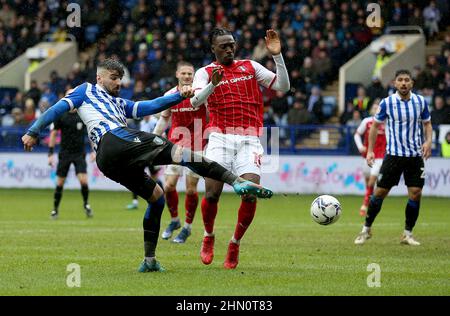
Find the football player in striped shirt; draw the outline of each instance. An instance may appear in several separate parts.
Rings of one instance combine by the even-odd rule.
[[[137,271],[142,272],[165,271],[156,258],[155,252],[160,228],[160,221],[165,202],[163,190],[144,170],[147,166],[156,165],[178,164],[189,167],[202,176],[211,178],[227,183],[233,187],[235,192],[240,195],[252,193],[262,198],[268,198],[272,197],[272,192],[252,182],[242,179],[215,162],[198,155],[189,150],[173,144],[157,135],[131,129],[127,127],[126,119],[142,117],[162,111],[181,102],[186,98],[193,96],[192,87],[184,86],[179,92],[152,100],[135,102],[118,97],[124,72],[122,64],[118,61],[108,58],[97,66],[97,84],[85,83],[81,85],[46,111],[28,130],[22,138],[25,151],[30,151],[37,142],[40,131],[67,111],[76,108],[80,117],[87,127],[89,136],[96,151],[96,163],[105,176],[119,183],[148,201],[148,207],[143,220],[145,258]]]
[[[380,124],[385,121],[386,149],[386,154],[381,167],[376,189],[370,201],[364,225],[362,231],[355,240],[355,244],[363,244],[372,236],[371,227],[377,215],[380,211],[384,199],[392,187],[398,185],[402,173],[408,190],[408,199],[405,211],[405,222],[404,233],[401,239],[402,244],[417,246],[421,244],[412,236],[412,230],[416,223],[419,213],[421,196],[425,178],[424,161],[431,156],[432,136],[431,118],[427,104],[423,96],[412,93],[413,81],[411,74],[408,70],[397,70],[394,83],[397,92],[382,100],[369,133],[369,142],[366,159],[369,166],[373,166],[375,158],[374,149],[378,129]]]
[[[195,75],[193,85],[195,95],[191,100],[192,106],[197,107],[205,103],[209,112],[209,121],[207,129],[209,136],[209,140],[206,150],[205,156],[216,161],[224,167],[234,171],[241,177],[256,183],[260,183],[262,155],[264,151],[259,138],[263,129],[263,98],[260,86],[273,90],[287,92],[290,88],[289,76],[281,52],[281,42],[277,32],[271,29],[266,31],[266,46],[268,53],[272,56],[276,66],[276,74],[253,60],[235,60],[236,42],[231,32],[222,28],[216,28],[211,31],[209,39],[216,61],[198,70]],[[210,179],[206,179],[206,195],[201,202],[201,206],[205,230],[201,251],[201,259],[204,264],[210,264],[214,256],[214,223],[217,212],[219,199],[223,189],[223,182]],[[236,268],[238,261],[240,241],[253,220],[256,210],[256,196],[250,195],[243,196],[238,212],[238,218],[234,233],[228,245],[228,249],[223,268],[230,269]],[[218,68],[223,72],[223,79],[216,84],[212,81],[213,74]]]

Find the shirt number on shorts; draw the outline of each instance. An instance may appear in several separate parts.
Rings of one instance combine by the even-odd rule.
[[[257,167],[261,167],[262,163],[261,164],[262,159],[262,155],[255,152],[253,152],[254,156],[254,163]]]

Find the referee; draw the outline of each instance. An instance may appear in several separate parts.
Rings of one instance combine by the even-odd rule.
[[[379,125],[386,120],[385,130],[386,140],[386,155],[383,161],[378,178],[377,187],[370,201],[364,225],[362,231],[355,240],[354,244],[363,244],[372,236],[371,227],[382,206],[383,201],[392,187],[398,185],[402,173],[408,190],[408,199],[405,211],[405,224],[404,233],[401,239],[401,244],[416,246],[421,244],[413,238],[412,231],[419,214],[421,196],[424,183],[424,161],[431,156],[432,134],[431,118],[427,105],[423,96],[411,92],[413,85],[413,80],[411,74],[408,70],[398,70],[395,75],[394,85],[397,91],[382,101],[370,129],[368,151],[366,159],[369,166],[373,165],[375,156],[373,151]]]
[[[54,207],[51,213],[51,219],[57,219],[59,212],[59,205],[62,197],[63,187],[71,164],[74,164],[76,174],[81,186],[81,191],[83,199],[83,205],[87,218],[93,217],[93,212],[88,202],[88,197],[89,193],[87,172],[85,146],[86,127],[74,109],[62,115],[59,119],[54,122],[53,127],[50,134],[49,145],[48,162],[50,166],[54,167],[54,148],[56,141],[57,131],[61,129],[61,138],[60,149],[58,157],[57,173],[57,182],[54,195]],[[91,161],[95,160],[95,153],[91,152]]]

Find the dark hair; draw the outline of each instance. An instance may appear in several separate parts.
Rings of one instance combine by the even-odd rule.
[[[209,42],[212,46],[213,42],[213,40],[218,36],[226,35],[230,35],[233,36],[232,32],[224,28],[218,28],[216,27],[210,32],[209,37]]]
[[[395,78],[396,78],[401,75],[408,75],[412,80],[412,75],[410,71],[406,69],[399,69],[401,70],[397,70],[395,74]]]
[[[108,58],[103,61],[99,63],[98,62],[97,68],[101,68],[106,69],[110,71],[116,71],[118,72],[120,77],[122,78],[124,74],[124,67],[120,61],[114,59]]]
[[[193,64],[189,63],[191,62],[183,61],[179,61],[177,64],[177,70],[182,67],[184,66],[188,66],[194,68]]]

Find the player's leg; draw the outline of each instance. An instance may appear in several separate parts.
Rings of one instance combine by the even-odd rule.
[[[177,184],[181,171],[183,167],[178,165],[167,165],[165,173],[165,180],[164,189],[166,201],[167,206],[170,213],[171,219],[169,224],[162,234],[162,238],[166,240],[172,236],[173,232],[181,227],[181,223],[178,214],[178,205],[179,201],[178,197],[178,193],[176,189]]]
[[[363,205],[367,206],[366,207],[365,209],[361,208],[360,213],[361,216],[366,216],[366,214],[368,207],[370,199],[374,191],[375,185],[379,175],[382,163],[382,159],[376,159],[372,168],[370,168],[366,184],[366,191]]]
[[[218,210],[218,204],[223,188],[224,183],[219,181],[208,178],[205,178],[205,195],[201,202],[201,206],[202,216],[204,227],[204,237],[203,239],[200,253],[201,259],[204,264],[208,264],[212,263],[214,256],[214,247],[215,239],[214,226],[215,220]]]
[[[51,212],[51,219],[57,219],[59,215],[59,207],[63,192],[63,188],[71,163],[71,161],[64,156],[60,154],[58,157],[58,161],[56,173],[57,176],[55,192],[54,193],[54,204],[53,209]]]
[[[160,271],[164,270],[156,260],[156,248],[160,230],[160,221],[165,202],[163,191],[161,187],[144,171],[146,164],[146,160],[151,158],[154,153],[148,151],[156,148],[151,146],[154,138],[144,134],[140,143],[135,143],[118,137],[108,132],[103,138],[97,150],[97,155],[96,159],[98,167],[106,177],[121,184],[131,191],[136,193],[149,203],[143,220],[144,242],[144,260],[141,264],[138,271],[143,272]]]
[[[88,218],[92,218],[93,216],[93,211],[89,203],[89,193],[88,178],[87,173],[78,173],[77,176],[80,183],[81,188],[81,192],[83,200],[83,205],[85,212],[85,213]]]
[[[156,251],[160,230],[161,216],[164,208],[165,202],[163,189],[142,169],[144,168],[126,168],[125,170],[121,170],[117,173],[113,171],[109,172],[103,171],[106,176],[117,182],[125,186],[126,188],[142,197],[148,204],[143,220],[144,250],[144,259],[138,270],[140,272],[145,272],[164,271],[164,269],[156,259]]]
[[[187,239],[191,234],[192,229],[192,225],[195,215],[196,210],[198,205],[198,197],[197,186],[199,179],[198,175],[195,174],[188,169],[191,172],[186,172],[186,186],[185,209],[186,213],[185,214],[185,222],[183,228],[173,241],[173,242],[178,243],[185,243]]]
[[[83,200],[83,206],[85,213],[88,218],[93,218],[93,212],[88,200],[89,196],[89,191],[87,171],[87,166],[85,156],[84,154],[79,156],[72,159],[75,166],[75,171],[81,186],[81,192]]]
[[[250,136],[235,136],[237,143],[237,149],[238,149],[233,162],[237,173],[243,178],[258,184],[260,184],[261,166],[264,150],[260,142],[259,138]],[[224,267],[227,269],[234,269],[238,265],[240,241],[251,224],[254,218],[256,212],[257,200],[256,196],[252,194],[248,194],[241,197],[241,203],[238,212],[238,219],[236,224],[234,233],[229,243],[226,257],[224,263]]]
[[[380,211],[385,197],[386,197],[392,187],[398,184],[401,175],[403,171],[402,162],[402,157],[398,157],[387,155],[383,161],[381,166],[376,189],[369,202],[369,205],[364,225],[361,232],[354,241],[355,244],[364,244],[371,236],[371,229],[372,225]]]
[[[424,185],[424,163],[422,157],[412,157],[408,159],[404,175],[405,183],[408,188],[408,199],[405,210],[405,224],[404,233],[401,240],[402,244],[414,245],[416,246],[421,244],[414,239],[412,232],[419,215],[421,197],[422,195],[422,189]]]
[[[64,183],[66,178],[64,177],[57,176],[56,182],[56,186],[54,194],[54,204],[53,209],[51,212],[51,218],[53,219],[57,219],[59,214],[59,207],[62,196]]]
[[[363,173],[365,180],[365,189],[366,187],[364,199],[359,212],[361,216],[365,216],[366,215],[370,197],[373,193],[373,186],[371,189],[369,185],[370,177],[370,168],[367,164],[365,160],[364,159]]]

